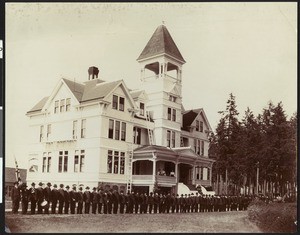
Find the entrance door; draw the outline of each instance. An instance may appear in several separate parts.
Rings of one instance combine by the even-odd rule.
[[[179,166],[179,182],[186,184],[186,185],[191,183],[192,167],[191,165],[180,163]]]

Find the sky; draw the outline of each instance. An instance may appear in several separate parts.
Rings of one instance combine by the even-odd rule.
[[[186,62],[183,66],[182,91],[184,109],[203,108],[214,131],[220,119],[219,111],[224,110],[230,93],[235,94],[237,107],[241,119],[248,106],[257,116],[270,101],[276,104],[281,101],[288,117],[297,111],[297,3],[243,3],[238,3],[6,3],[6,31],[5,54],[6,67],[5,88],[5,110],[6,114],[5,137],[5,148],[6,166],[14,167],[14,156],[21,168],[28,168],[28,150],[26,137],[29,121],[25,114],[42,98],[49,95],[62,77],[81,82],[88,80],[88,67],[98,66],[100,78],[107,81],[124,80],[129,89],[139,88],[140,76],[140,66],[136,60],[144,48],[157,27],[164,22]]]

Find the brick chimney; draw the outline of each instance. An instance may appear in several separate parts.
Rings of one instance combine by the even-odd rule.
[[[89,78],[87,79],[91,80],[95,80],[94,79],[98,78],[99,70],[97,67],[93,66],[91,68],[90,66],[88,70]]]

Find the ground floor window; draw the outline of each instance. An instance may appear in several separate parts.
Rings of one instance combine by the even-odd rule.
[[[84,165],[85,155],[85,150],[75,150],[74,163],[74,172],[83,172]]]
[[[67,172],[68,170],[68,151],[59,151],[59,157],[58,172]]]
[[[107,161],[107,173],[120,174],[124,174],[125,172],[125,152],[116,151],[108,150]]]

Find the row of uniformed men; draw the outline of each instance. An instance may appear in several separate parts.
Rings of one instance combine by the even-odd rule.
[[[89,214],[91,209],[93,214],[100,213],[108,214],[115,213],[169,213],[206,212],[219,211],[242,210],[246,210],[251,200],[251,196],[203,196],[197,193],[194,195],[186,194],[181,196],[169,193],[167,194],[149,193],[151,194],[144,193],[132,192],[125,195],[123,191],[119,193],[115,190],[105,190],[94,187],[90,193],[88,185],[83,193],[83,187],[76,188],[74,184],[71,190],[68,184],[65,188],[62,183],[58,189],[55,183],[51,189],[52,183],[47,183],[46,187],[41,181],[35,189],[35,183],[32,183],[31,188],[27,190],[27,185],[24,183],[18,187],[21,195],[20,201],[22,202],[22,213],[26,215],[29,201],[31,205],[31,214],[35,214],[37,206],[37,213],[41,213],[50,214],[50,208],[53,215],[58,211],[59,214],[69,214],[69,209],[71,214],[82,214],[84,209],[84,213]]]

